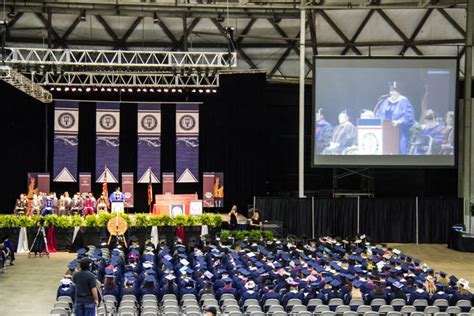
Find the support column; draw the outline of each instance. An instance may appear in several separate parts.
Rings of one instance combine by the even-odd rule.
[[[300,198],[304,197],[304,109],[305,75],[305,28],[306,12],[302,7],[300,14],[300,65],[299,88],[299,151],[298,174],[298,195]],[[302,3],[303,6],[303,0]]]
[[[470,205],[473,203],[472,180],[474,178],[472,165],[474,162],[472,151],[474,148],[472,145],[472,140],[474,139],[472,126],[474,111],[471,110],[472,102],[472,60],[473,54],[472,50],[474,30],[474,3],[468,0],[466,36],[465,62],[464,95],[464,117],[460,119],[464,119],[463,138],[463,149],[461,153],[463,154],[462,167],[462,175],[463,179],[462,183],[463,187],[462,189],[464,201],[464,223],[469,232],[471,229]]]

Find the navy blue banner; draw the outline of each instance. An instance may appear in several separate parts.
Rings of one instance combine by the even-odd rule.
[[[97,103],[96,118],[96,182],[101,183],[105,182],[110,183],[118,183],[119,173],[120,124],[120,105],[117,103]]]
[[[161,152],[161,108],[160,104],[138,104],[138,124],[137,161],[137,173],[138,183],[159,183],[161,170],[160,166]]]
[[[176,104],[176,173],[177,183],[197,183],[199,178],[199,106],[196,104]]]
[[[78,102],[58,101],[55,104],[54,146],[53,177],[53,181],[58,182],[77,182],[78,145],[79,115]]]

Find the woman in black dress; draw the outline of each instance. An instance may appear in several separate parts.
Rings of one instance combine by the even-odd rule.
[[[237,221],[238,214],[237,207],[238,206],[234,205],[231,210],[229,214],[229,229],[232,230],[236,230],[238,226],[238,219]]]
[[[254,212],[251,218],[250,223],[250,230],[260,230],[262,223],[260,216],[260,214],[258,211],[254,211]]]

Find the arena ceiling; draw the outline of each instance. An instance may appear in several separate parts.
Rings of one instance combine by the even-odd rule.
[[[231,0],[227,1],[205,0],[185,0],[127,1],[117,0],[81,1],[75,0],[23,1],[5,0],[6,46],[17,47],[35,47],[73,49],[167,50],[182,51],[228,51],[225,27],[233,27],[235,48],[238,55],[238,69],[263,70],[272,78],[289,80],[298,77],[300,16],[300,9],[306,9],[306,72],[308,79],[311,75],[312,55],[438,55],[459,56],[462,71],[466,30],[466,11],[467,1],[439,0],[398,1],[394,0],[314,0],[306,1],[276,0]]]

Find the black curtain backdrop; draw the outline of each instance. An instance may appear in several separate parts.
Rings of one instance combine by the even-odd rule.
[[[359,217],[360,233],[368,235],[374,242],[389,242],[416,243],[416,199],[384,199],[360,199],[359,205],[360,219]],[[418,226],[420,243],[447,243],[449,227],[462,221],[463,204],[461,199],[418,199]],[[352,237],[357,234],[357,199],[344,199],[314,199],[314,218],[315,236]],[[283,229],[289,233],[299,236],[312,236],[312,202],[311,198],[300,199],[296,198],[256,198],[256,208],[262,211],[266,220],[283,222]]]

